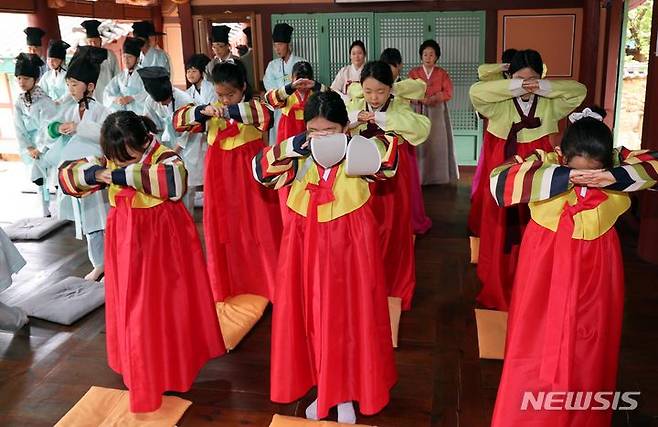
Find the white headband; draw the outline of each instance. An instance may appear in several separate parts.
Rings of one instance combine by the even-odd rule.
[[[578,113],[579,112],[575,112],[569,115],[569,121],[572,123],[578,122],[577,121],[587,117],[593,118],[597,120],[602,122],[604,117],[600,114],[593,111],[589,108],[585,108],[582,112]]]

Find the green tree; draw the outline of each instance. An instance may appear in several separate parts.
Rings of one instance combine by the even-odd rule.
[[[641,62],[646,62],[649,54],[652,18],[653,0],[649,0],[629,12],[626,50],[626,54],[633,57],[634,60]]]

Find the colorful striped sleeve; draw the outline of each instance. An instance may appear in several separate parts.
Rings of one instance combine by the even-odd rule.
[[[235,104],[228,107],[229,118],[233,119],[244,124],[248,124],[252,125],[262,132],[269,130],[273,123],[272,112],[265,103],[254,100],[253,99],[252,101]]]
[[[157,162],[153,164],[135,163],[122,168],[117,168],[112,171],[112,183],[118,185],[134,187],[136,190],[163,200],[169,199],[175,201],[181,199],[187,189],[187,172],[183,162],[177,154],[172,151],[167,150],[158,157]]]
[[[658,185],[658,152],[648,150],[632,151],[623,148],[620,153],[621,161],[620,165],[610,170],[617,182],[605,188],[612,190],[630,192],[653,188]]]
[[[84,197],[106,187],[106,184],[97,182],[95,176],[96,172],[105,168],[106,163],[104,158],[99,158],[91,157],[72,161],[66,161],[59,167],[58,176],[59,183],[63,193],[75,197]]]
[[[284,86],[277,89],[273,89],[266,92],[265,97],[267,104],[274,108],[282,108],[286,106],[287,100],[294,92],[291,84],[289,84]]]
[[[570,177],[570,168],[546,161],[546,155],[542,150],[538,151],[521,163],[510,163],[502,165],[491,172],[490,192],[500,207],[546,200],[563,193],[571,188]]]
[[[368,181],[377,181],[391,178],[396,174],[398,165],[398,152],[400,139],[401,137],[393,133],[388,133],[381,137],[375,137],[371,139],[375,144],[380,152],[381,159],[381,165],[379,171],[375,174],[364,178]]]
[[[196,106],[193,102],[178,109],[174,114],[172,119],[173,121],[173,126],[176,132],[180,132],[203,133],[205,130],[205,124],[208,118],[199,113],[207,106],[205,105]]]
[[[310,155],[310,149],[301,147],[306,140],[306,133],[303,133],[287,139],[276,145],[267,147],[260,151],[252,160],[252,172],[255,179],[266,187],[277,189],[292,184],[297,174],[299,166],[300,160]]]

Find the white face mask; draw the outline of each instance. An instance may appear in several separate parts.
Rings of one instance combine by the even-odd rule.
[[[360,135],[355,135],[349,142],[347,149],[345,164],[345,171],[348,176],[365,176],[374,174],[381,168],[381,155],[374,142]]]
[[[329,168],[337,164],[345,157],[347,145],[347,136],[342,133],[341,133],[314,138],[310,141],[311,150],[314,160],[321,166],[325,168]]]

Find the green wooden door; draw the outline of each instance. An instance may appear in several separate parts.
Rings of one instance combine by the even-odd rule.
[[[374,15],[371,13],[352,13],[348,14],[323,14],[324,21],[321,25],[322,30],[326,29],[327,46],[321,50],[327,53],[328,64],[321,71],[322,82],[326,84],[331,84],[339,70],[346,65],[350,64],[349,48],[352,42],[356,40],[360,40],[364,42],[368,54],[371,59],[378,57],[378,52],[375,51],[373,40],[374,39],[372,30]]]
[[[406,77],[410,69],[418,65],[419,61],[418,50],[423,41],[429,37],[427,17],[435,15],[435,13],[377,13],[375,16],[375,45],[377,49],[377,54],[372,54],[372,59],[378,59],[380,53],[385,49],[391,47],[396,48],[400,51],[403,61],[403,67],[402,76]]]
[[[449,73],[454,87],[453,98],[448,104],[452,125],[458,163],[464,165],[476,165],[482,142],[482,122],[478,117],[470,101],[469,92],[470,86],[478,80],[477,67],[484,62],[485,46],[485,12],[447,12],[437,14],[433,19],[431,26],[432,36],[440,45],[442,52],[438,65],[445,69]]]
[[[388,47],[394,47],[400,50],[403,58],[403,76],[407,75],[410,69],[420,64],[418,49],[423,41],[430,38],[436,39],[442,47],[442,56],[438,64],[449,72],[455,87],[453,99],[448,104],[451,116],[459,165],[476,165],[482,139],[482,123],[478,119],[468,96],[469,87],[477,81],[477,68],[484,60],[485,12],[371,13],[361,13],[329,14],[294,14],[272,15],[272,25],[281,22],[287,22],[295,28],[293,35],[293,50],[299,55],[307,59],[313,66],[318,80],[328,85],[342,66],[349,64],[349,45],[355,40],[362,40],[366,45],[369,60],[378,59],[382,50]]]
[[[320,69],[321,62],[322,58],[319,52],[319,47],[322,42],[320,38],[321,30],[318,14],[290,14],[276,15],[272,14],[272,28],[278,23],[287,23],[294,28],[291,45],[294,53],[299,56],[307,60],[313,67],[314,71]]]

